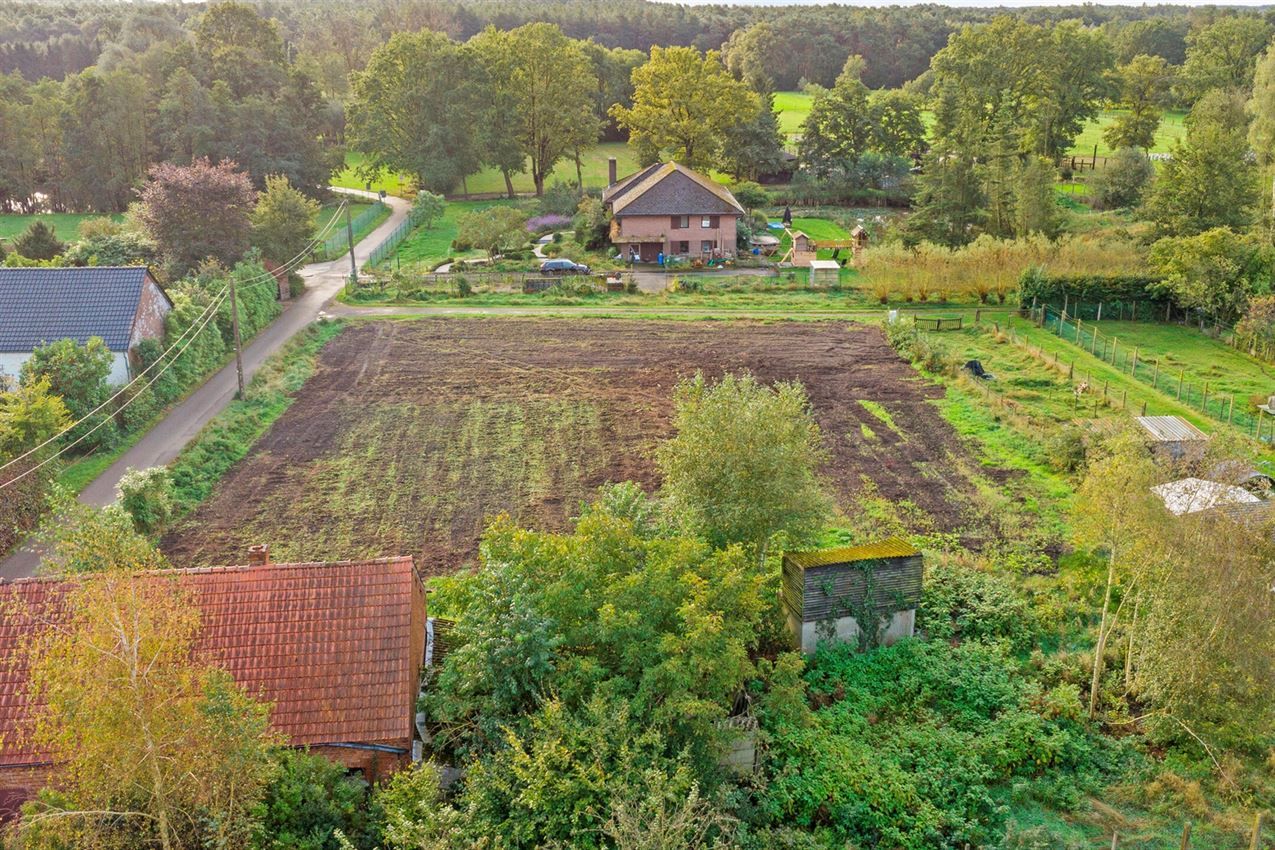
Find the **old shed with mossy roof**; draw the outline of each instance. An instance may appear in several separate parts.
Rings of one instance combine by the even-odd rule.
[[[924,569],[921,551],[903,539],[891,538],[869,544],[812,551],[786,553],[783,558],[782,595],[789,626],[794,642],[803,652],[812,653],[820,640],[852,640],[866,646],[888,643],[914,633],[915,611],[920,601]]]

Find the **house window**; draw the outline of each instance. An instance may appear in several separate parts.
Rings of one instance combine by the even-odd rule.
[[[701,243],[701,249],[702,253],[710,253],[714,250],[715,246],[714,241],[710,240],[703,240]]]
[[[711,217],[707,216],[703,216],[701,219],[701,229],[707,229],[713,226]]]
[[[671,227],[674,229],[686,229],[690,227],[689,220],[689,216],[683,215],[685,216],[671,216]]]
[[[690,250],[689,246],[691,242],[687,241],[680,241],[676,243],[676,253],[683,254],[688,254]]]

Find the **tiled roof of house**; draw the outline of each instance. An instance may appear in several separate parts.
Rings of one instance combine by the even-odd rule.
[[[425,631],[423,591],[411,557],[365,561],[307,564],[277,564],[169,571],[143,576],[155,580],[171,575],[191,594],[202,615],[194,655],[227,671],[250,695],[272,703],[271,723],[295,745],[383,742],[410,739],[412,728]],[[26,694],[26,666],[22,659],[22,642],[33,623],[24,612],[39,611],[45,620],[56,622],[65,585],[57,579],[26,579],[0,585],[0,766],[48,762],[21,734],[32,714]]]
[[[111,351],[127,351],[147,272],[145,266],[129,267],[0,268],[0,352],[27,352],[45,343],[68,337],[82,343],[95,336],[102,338]]]
[[[744,210],[726,188],[710,179],[674,162],[670,162],[651,166],[615,184],[604,193],[604,201],[609,204],[614,215],[698,215],[743,214]]]

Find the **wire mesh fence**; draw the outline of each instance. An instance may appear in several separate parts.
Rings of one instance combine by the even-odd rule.
[[[1121,344],[1118,337],[1104,333],[1094,325],[1047,307],[1040,307],[1033,318],[1038,325],[1064,340],[1073,344],[1116,369],[1219,422],[1225,423],[1256,438],[1268,441],[1275,440],[1275,418],[1260,407],[1253,413],[1242,398],[1238,409],[1234,394],[1224,392],[1208,381],[1188,376],[1186,369],[1164,362],[1162,358],[1145,356],[1137,347]]]
[[[417,222],[410,217],[402,222],[379,244],[373,250],[364,266],[368,268],[375,267],[391,256],[397,248],[417,226]]]
[[[316,258],[321,261],[334,259],[348,252],[349,248],[349,236],[343,221],[337,225],[334,231],[315,251]],[[357,233],[381,215],[388,209],[385,205],[378,202],[354,217],[350,223],[351,232]]]

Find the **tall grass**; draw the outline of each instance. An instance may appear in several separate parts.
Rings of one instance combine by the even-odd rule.
[[[1096,238],[1070,236],[1054,241],[1038,236],[1009,240],[984,235],[965,246],[954,250],[928,242],[909,248],[898,242],[875,245],[855,258],[865,287],[881,304],[895,298],[910,302],[968,300],[1005,302],[1025,269],[1038,266],[1053,274],[1072,275],[1133,273],[1143,267],[1144,259],[1141,249],[1131,241],[1112,237]]]

